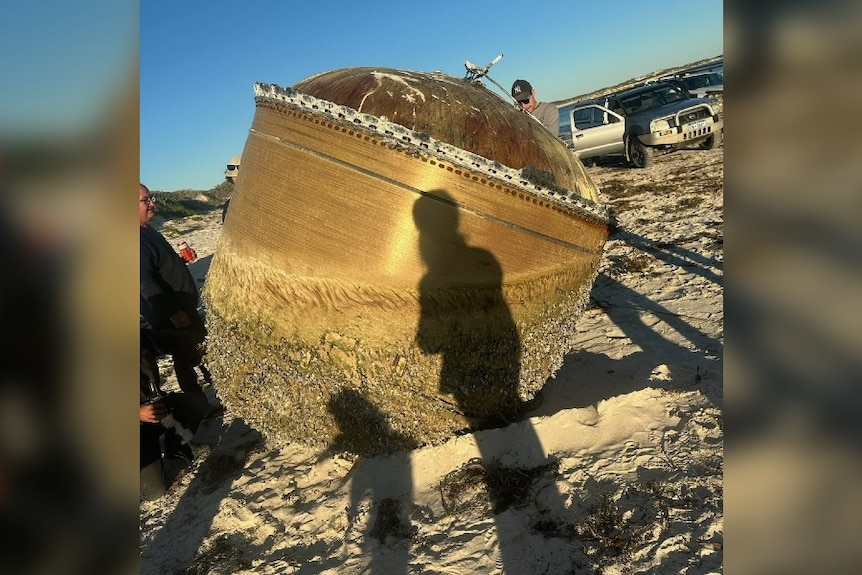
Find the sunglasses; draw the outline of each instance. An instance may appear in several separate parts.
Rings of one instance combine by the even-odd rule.
[[[522,106],[526,105],[530,103],[530,99],[525,99],[527,100],[518,100],[518,103]]]
[[[148,198],[140,199],[139,202],[143,204],[156,204],[156,200],[153,196]]]
[[[239,166],[240,165],[234,165],[228,164],[227,166],[227,170],[229,171],[238,170]]]

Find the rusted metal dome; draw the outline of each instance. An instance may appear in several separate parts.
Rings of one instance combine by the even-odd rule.
[[[582,164],[562,143],[529,114],[503,100],[480,84],[440,74],[381,68],[358,67],[325,72],[297,83],[293,88],[299,92],[349,107],[360,112],[377,116],[517,170],[530,166],[553,175],[555,185],[597,202],[596,187],[585,174]]]

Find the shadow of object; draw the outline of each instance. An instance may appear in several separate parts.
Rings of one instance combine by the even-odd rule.
[[[616,229],[611,235],[609,239],[618,239],[633,247],[650,254],[654,257],[670,265],[676,266],[687,271],[701,276],[718,285],[723,285],[723,276],[709,268],[723,271],[723,262],[713,258],[705,257],[694,251],[681,247],[675,243],[667,242],[657,242],[623,229]]]
[[[599,274],[591,293],[592,299],[631,343],[641,349],[616,360],[602,353],[578,351],[568,355],[554,379],[550,380],[543,389],[543,404],[529,413],[530,417],[551,415],[561,410],[592,406],[605,399],[650,387],[701,390],[714,406],[721,408],[723,402],[721,380],[723,349],[722,342],[688,323],[683,317],[604,274]],[[686,347],[666,338],[644,322],[643,311],[659,318],[687,340],[691,347]],[[664,381],[655,371],[661,366],[673,375],[672,381]]]
[[[347,452],[364,457],[369,457],[390,451],[401,451],[415,449],[419,445],[411,436],[391,430],[387,415],[359,392],[351,389],[342,389],[330,397],[326,407],[333,416],[340,431],[327,450],[329,454]]]

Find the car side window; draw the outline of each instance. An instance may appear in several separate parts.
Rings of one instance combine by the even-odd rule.
[[[593,107],[588,107],[580,110],[576,110],[574,114],[575,126],[578,129],[586,129],[594,126],[595,124],[593,120]]]
[[[591,105],[574,111],[574,128],[578,130],[584,130],[614,123],[619,122],[620,118],[612,113],[608,112],[608,109],[597,105]]]

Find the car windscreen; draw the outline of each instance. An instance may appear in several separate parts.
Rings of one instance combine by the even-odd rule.
[[[720,74],[713,73],[687,77],[683,78],[682,81],[688,89],[692,90],[709,86],[723,85],[723,78]]]
[[[685,100],[689,98],[679,87],[667,84],[660,84],[649,90],[639,91],[629,95],[621,95],[619,99],[626,116],[638,114],[648,110],[662,106],[669,103]]]

